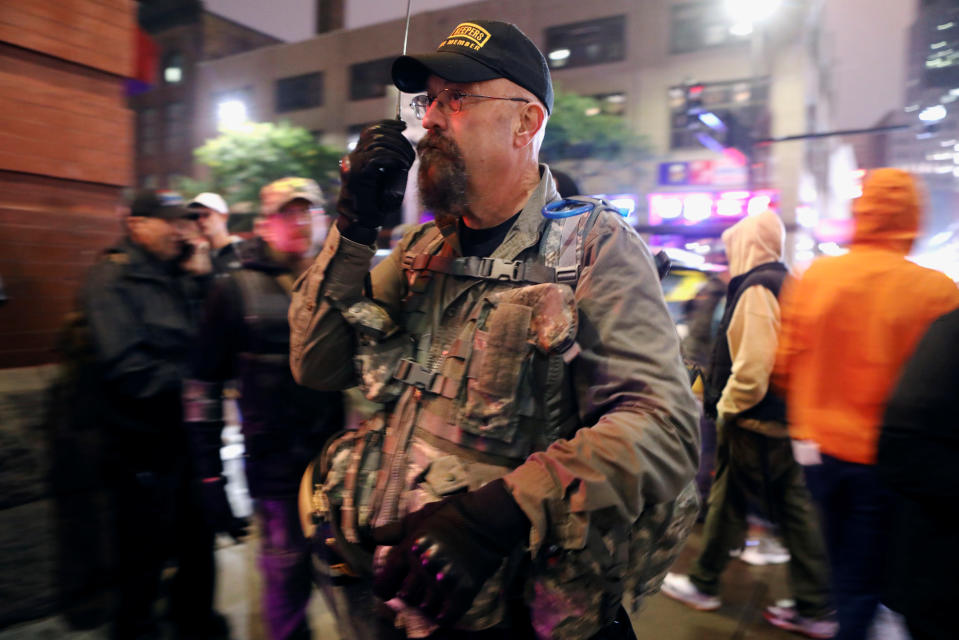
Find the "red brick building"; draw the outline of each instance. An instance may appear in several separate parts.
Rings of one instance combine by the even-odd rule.
[[[116,209],[122,188],[132,181],[132,116],[125,103],[125,77],[130,75],[134,60],[135,4],[130,0],[21,0],[0,3],[0,246],[0,272],[7,299],[0,307],[0,369],[52,362],[52,342],[65,312],[71,308],[80,278],[99,250],[108,245],[117,235]]]

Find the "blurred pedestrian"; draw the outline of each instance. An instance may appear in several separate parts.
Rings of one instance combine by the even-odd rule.
[[[228,635],[224,619],[213,611],[214,574],[212,529],[206,525],[189,461],[187,436],[183,423],[181,395],[184,380],[188,377],[190,352],[196,333],[195,307],[201,293],[193,275],[185,273],[180,263],[191,251],[186,239],[196,231],[196,223],[177,194],[145,191],[135,196],[125,221],[126,237],[89,270],[81,295],[82,310],[88,321],[102,400],[101,418],[106,440],[106,469],[116,498],[118,599],[113,637],[119,640],[151,637],[159,631],[152,609],[158,594],[161,573],[168,559],[176,558],[177,570],[171,586],[168,614],[180,638],[214,638]]]
[[[559,170],[553,169],[552,174],[556,183],[556,187],[560,197],[566,198],[578,195],[582,195],[580,188],[573,177],[567,173]]]
[[[941,273],[917,265],[905,259],[919,230],[921,210],[919,188],[913,176],[901,170],[885,168],[869,172],[865,177],[862,196],[853,202],[855,230],[849,254],[817,259],[792,288],[787,286],[782,307],[782,325],[774,381],[786,393],[791,436],[797,440],[796,458],[805,466],[808,485],[821,509],[840,627],[838,639],[863,639],[879,603],[885,555],[887,497],[875,468],[880,422],[888,394],[919,339],[934,319],[959,306],[959,291],[954,283]]]
[[[684,309],[684,315],[687,332],[681,343],[683,359],[689,372],[693,390],[697,397],[701,402],[703,392],[704,380],[708,373],[708,366],[720,319],[719,313],[723,306],[728,286],[728,270],[718,274],[711,274],[705,284],[699,288],[695,297],[687,302]],[[707,513],[707,498],[712,484],[715,471],[717,440],[715,420],[701,410],[699,423],[700,427],[701,455],[696,480],[702,503],[699,521],[704,520]]]
[[[891,608],[903,614],[913,640],[947,640],[956,636],[956,616],[951,607],[955,602],[955,578],[959,573],[959,476],[954,469],[959,456],[959,423],[956,418],[956,391],[959,387],[959,313],[958,309],[933,322],[908,362],[888,402],[883,419],[878,449],[877,468],[881,479],[894,492],[887,579],[884,602]]]
[[[194,378],[188,385],[186,398],[188,421],[207,508],[217,530],[239,537],[244,525],[233,515],[226,496],[219,451],[223,426],[222,403],[224,382],[237,378],[246,454],[245,469],[260,534],[260,567],[264,577],[264,612],[271,640],[310,638],[306,609],[312,590],[309,548],[301,530],[297,504],[299,482],[309,462],[320,450],[326,439],[344,425],[341,393],[315,391],[295,384],[289,368],[289,328],[287,314],[293,282],[312,259],[313,210],[322,204],[320,190],[313,180],[288,177],[265,186],[261,192],[263,222],[257,226],[264,238],[257,237],[237,245],[235,253],[242,265],[216,280],[210,293],[195,355]]]
[[[789,273],[782,260],[785,229],[779,217],[770,211],[743,219],[722,234],[731,272],[724,313],[708,370],[704,398],[705,413],[717,421],[719,445],[716,476],[710,494],[702,548],[688,576],[668,573],[662,589],[666,595],[698,610],[714,610],[720,607],[720,577],[730,559],[729,551],[741,547],[747,528],[747,508],[751,501],[759,505],[778,525],[790,555],[789,580],[796,608],[768,607],[766,617],[771,624],[815,638],[832,638],[837,626],[830,616],[828,571],[821,533],[800,466],[794,461],[786,425],[786,410],[782,398],[768,386],[777,348],[780,321],[779,293]]]
[[[218,194],[210,192],[205,192],[197,195],[188,205],[189,210],[197,215],[200,230],[211,246],[210,254],[214,272],[220,273],[241,267],[240,260],[235,247],[241,240],[240,236],[231,235],[228,230],[229,209],[224,199]]]

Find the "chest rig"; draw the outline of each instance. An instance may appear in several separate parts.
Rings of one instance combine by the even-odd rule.
[[[558,438],[567,437],[579,426],[569,366],[580,350],[575,343],[578,321],[573,293],[581,273],[587,235],[601,210],[612,208],[602,200],[578,199],[578,215],[547,220],[537,244],[521,252],[518,259],[458,257],[438,225],[424,226],[410,242],[401,262],[407,284],[397,336],[377,343],[378,358],[368,358],[361,352],[356,362],[369,398],[388,403],[400,398],[399,410],[409,403],[417,404],[415,421],[418,436],[442,445],[452,444],[457,455],[465,452],[496,465],[513,466]]]

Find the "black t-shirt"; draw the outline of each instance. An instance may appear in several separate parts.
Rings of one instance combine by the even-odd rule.
[[[488,257],[504,240],[509,230],[522,212],[517,212],[514,216],[494,227],[482,229],[472,229],[466,226],[461,219],[459,223],[458,234],[461,247],[464,256]]]

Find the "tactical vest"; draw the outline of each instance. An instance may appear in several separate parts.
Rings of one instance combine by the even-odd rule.
[[[327,498],[340,505],[339,524],[348,541],[359,542],[358,529],[397,518],[399,496],[386,485],[397,484],[406,463],[405,453],[414,432],[453,455],[506,468],[518,466],[532,451],[545,449],[552,441],[571,434],[579,425],[567,364],[576,354],[576,313],[572,293],[579,276],[587,234],[606,203],[589,198],[590,214],[552,220],[526,260],[510,261],[495,258],[451,257],[441,229],[436,225],[423,226],[410,241],[402,260],[409,287],[404,304],[404,327],[395,326],[382,308],[366,298],[342,310],[345,318],[356,329],[360,340],[355,361],[361,388],[369,399],[393,407],[404,393],[415,395],[400,406],[415,405],[416,419],[393,410],[388,425],[385,414],[331,444],[317,470],[316,487],[327,486],[330,496],[317,494],[316,512],[328,511]],[[437,272],[503,284],[471,307],[470,318],[452,325],[459,328],[458,335],[432,335],[444,331],[443,324],[428,316],[427,303]],[[527,342],[533,307],[541,307],[536,319],[552,321],[539,328],[536,348]]]
[[[554,441],[571,437],[581,425],[570,365],[577,355],[578,314],[573,294],[582,270],[587,235],[601,212],[613,208],[601,200],[579,199],[591,206],[589,213],[548,221],[537,244],[523,251],[519,260],[454,256],[437,225],[424,225],[410,241],[401,261],[408,284],[401,327],[392,327],[384,311],[367,299],[343,310],[345,319],[356,328],[360,343],[356,359],[362,389],[371,400],[387,403],[391,410],[332,441],[305,480],[313,522],[330,524],[337,549],[350,567],[370,570],[371,559],[362,552],[363,529],[392,522],[421,503],[480,485],[522,464],[532,452],[544,450]],[[679,551],[699,508],[692,482],[673,502],[647,506],[636,523],[592,527],[584,549],[562,549],[550,545],[535,557],[523,577],[538,603],[561,601],[571,602],[567,618],[536,610],[530,615],[553,617],[543,625],[563,627],[548,634],[562,639],[588,637],[610,622],[621,604],[635,611],[643,595],[655,589]],[[496,609],[506,574],[488,580],[466,618],[472,628],[487,628],[503,616]],[[470,296],[457,305],[444,298],[439,273],[475,281],[457,295]],[[434,317],[444,309],[466,315],[450,318]],[[477,288],[483,282],[497,286]]]
[[[726,306],[714,345],[704,392],[704,411],[715,420],[717,416],[717,405],[732,371],[732,360],[728,343],[727,332],[736,307],[743,293],[750,287],[756,285],[766,287],[778,300],[782,285],[788,273],[787,269],[782,263],[774,262],[760,265],[745,273],[730,280],[728,289]],[[769,389],[761,401],[754,406],[740,414],[741,417],[764,421],[786,422],[785,402],[782,398]]]

